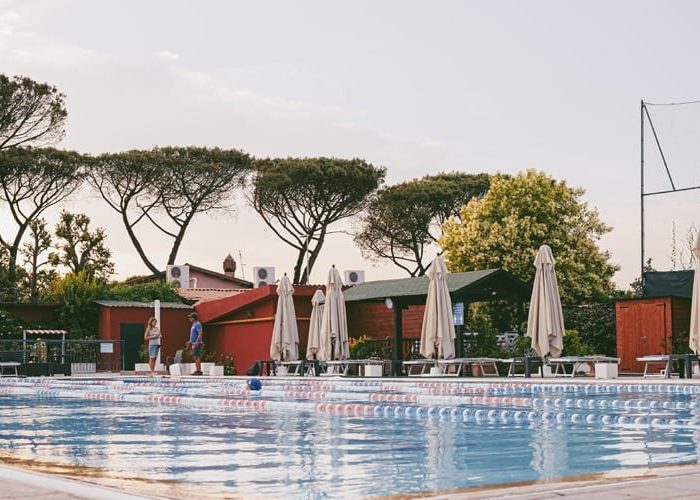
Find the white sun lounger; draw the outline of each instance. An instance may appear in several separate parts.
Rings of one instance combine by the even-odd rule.
[[[14,368],[14,376],[17,377],[19,376],[18,372],[18,368],[21,364],[19,362],[11,361],[7,361],[3,362],[0,362],[0,377],[2,376],[6,376],[4,372],[5,368]]]
[[[412,360],[403,361],[403,366],[407,376],[416,376],[423,375],[433,367],[437,366],[437,361],[434,359],[416,359]],[[419,374],[414,371],[418,369],[420,370]]]
[[[564,356],[566,357],[552,358],[548,358],[548,364],[555,367],[552,375],[555,377],[561,376],[566,377],[574,377],[578,369],[584,366],[590,366],[599,363],[619,363],[619,359],[605,356]],[[571,372],[569,373],[565,370],[569,365],[571,368]]]
[[[444,375],[450,374],[449,371],[450,367],[455,367],[455,372],[451,375],[460,376],[465,369],[469,366],[475,366],[479,367],[482,376],[499,376],[498,368],[496,363],[500,361],[500,359],[480,357],[478,358],[456,358],[445,360],[438,360],[438,365]],[[492,368],[492,370],[486,371],[484,367]]]

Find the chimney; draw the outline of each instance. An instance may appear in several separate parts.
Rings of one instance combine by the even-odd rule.
[[[224,275],[231,277],[235,277],[236,263],[233,258],[229,253],[223,263]]]

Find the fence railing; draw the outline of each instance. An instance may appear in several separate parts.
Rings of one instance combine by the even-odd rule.
[[[119,371],[123,369],[123,341],[117,340],[55,340],[33,339],[24,340],[20,339],[1,339],[0,344],[0,361],[15,361],[21,363],[20,372],[29,375],[52,375],[58,373],[68,375],[76,373],[86,373]]]
[[[383,359],[393,359],[393,352],[394,344],[392,339],[366,339],[367,351],[371,353],[369,357],[375,357]],[[400,359],[406,360],[411,359],[418,358],[420,349],[420,339],[402,339],[401,346],[401,352]]]

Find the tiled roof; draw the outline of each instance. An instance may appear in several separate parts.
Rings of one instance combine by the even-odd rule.
[[[232,296],[247,291],[247,289],[230,289],[208,288],[189,288],[187,289],[178,289],[178,294],[185,298],[185,299],[195,301],[196,303],[200,303]]]
[[[497,296],[496,287],[499,295],[514,296],[526,299],[530,288],[523,282],[501,269],[491,269],[459,273],[451,273],[447,275],[448,288],[451,294],[458,295],[466,294],[480,297]],[[375,281],[355,285],[344,291],[345,302],[385,300],[383,298],[409,298],[413,300],[424,300],[427,294],[429,279],[425,276],[409,278]]]
[[[154,302],[123,301],[112,300],[97,300],[94,302],[105,307],[122,308],[154,308]],[[193,309],[190,305],[180,303],[168,302],[161,302],[159,306],[163,309]]]

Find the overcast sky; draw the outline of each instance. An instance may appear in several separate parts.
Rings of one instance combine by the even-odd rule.
[[[515,173],[533,167],[586,191],[584,198],[614,230],[600,242],[622,268],[615,280],[626,286],[639,271],[639,99],[662,102],[700,99],[699,35],[700,3],[672,1],[483,1],[479,2],[351,1],[188,1],[0,0],[0,72],[51,82],[68,96],[67,134],[60,147],[95,153],[169,145],[199,145],[241,149],[257,156],[315,156],[360,157],[388,169],[388,184],[442,171]],[[180,252],[180,260],[219,271],[227,253],[243,259],[245,278],[250,278],[253,265],[273,265],[279,273],[292,271],[294,253],[281,243],[251,210],[242,206],[236,215],[198,218]],[[670,267],[671,223],[683,234],[697,211],[697,193],[649,201],[648,253],[660,269]],[[65,207],[89,213],[96,225],[106,226],[119,277],[146,272],[118,220],[99,200],[83,194]],[[403,272],[389,264],[376,267],[364,261],[348,236],[337,234],[327,240],[311,280],[322,283],[332,262],[342,269],[365,269],[369,280],[401,276]],[[685,163],[672,162],[683,184],[692,184],[700,165],[700,151],[685,148]],[[684,135],[699,143],[684,124],[700,124],[700,105],[686,122],[659,116],[666,137]],[[167,258],[169,243],[152,234],[142,234],[149,252]],[[650,150],[650,186],[667,188],[655,155]]]

